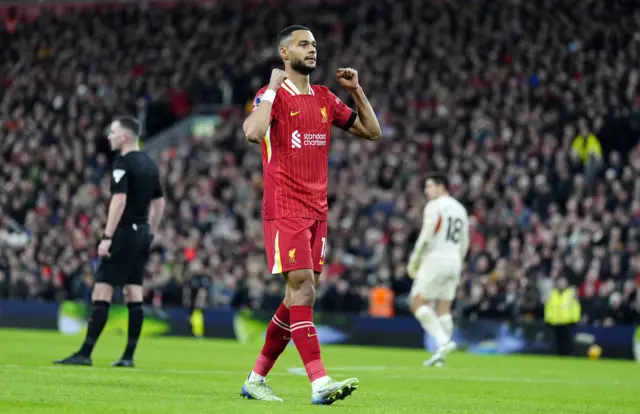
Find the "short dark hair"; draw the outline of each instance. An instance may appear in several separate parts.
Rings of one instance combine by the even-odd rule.
[[[284,41],[288,39],[292,34],[293,32],[301,30],[307,31],[311,30],[307,27],[300,25],[293,25],[288,27],[287,27],[281,31],[278,35],[277,40],[278,47],[280,47]]]
[[[136,138],[140,137],[142,130],[141,123],[135,118],[131,116],[121,116],[114,119],[119,122],[122,128],[129,130]]]
[[[449,181],[447,175],[442,172],[436,171],[432,171],[428,173],[426,178],[427,180],[431,179],[436,185],[442,185],[448,192],[449,188]]]

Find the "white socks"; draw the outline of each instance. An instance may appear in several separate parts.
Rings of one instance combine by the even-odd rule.
[[[453,331],[453,322],[451,314],[445,314],[439,316],[438,319],[449,340],[451,340]]]
[[[433,310],[428,305],[423,305],[415,311],[415,316],[425,331],[429,333],[435,341],[438,348],[449,342],[450,336],[445,331],[442,326],[439,319]]]
[[[332,379],[328,376],[324,376],[315,380],[311,384],[312,388],[312,392],[316,392],[322,387],[329,383]],[[250,382],[260,382],[265,380],[265,377],[258,374],[252,371],[249,375],[248,380]]]
[[[331,380],[329,376],[325,376],[314,380],[311,384],[313,393],[317,392],[320,388],[327,384]]]
[[[249,376],[248,379],[249,382],[256,382],[264,381],[265,379],[265,377],[258,374],[253,371],[252,371]]]

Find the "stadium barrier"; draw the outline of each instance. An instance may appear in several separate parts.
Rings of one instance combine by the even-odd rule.
[[[183,308],[161,309],[146,307],[143,336],[168,335],[234,339],[247,344],[261,342],[272,314],[267,312],[243,310],[237,312],[226,309],[215,309],[191,314]],[[408,317],[384,318],[346,314],[318,313],[315,317],[316,328],[321,343],[400,347],[412,347],[433,350],[432,340],[424,334],[416,321]],[[542,322],[520,323],[481,319],[473,321],[463,320],[457,322],[454,339],[464,351],[476,354],[552,354],[553,350],[551,333]],[[0,327],[43,329],[56,330],[67,335],[79,335],[84,333],[89,306],[84,303],[68,301],[61,304],[52,302],[0,301]],[[607,358],[632,359],[640,360],[640,328],[631,326],[598,327],[577,325],[574,332],[575,345],[574,352],[575,356],[586,356],[588,347],[597,343],[602,349],[602,356]],[[127,308],[121,305],[112,305],[104,332],[125,335],[127,327]]]

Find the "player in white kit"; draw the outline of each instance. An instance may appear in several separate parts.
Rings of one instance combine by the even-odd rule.
[[[469,247],[469,223],[467,211],[461,203],[449,195],[447,177],[440,173],[434,172],[427,176],[425,191],[429,199],[424,209],[422,229],[409,260],[408,269],[409,276],[414,279],[411,294],[411,308],[417,320],[436,342],[437,350],[431,359],[424,362],[425,366],[443,366],[447,354],[456,348],[456,344],[451,340],[453,329],[453,322],[451,314],[451,307],[460,279],[463,263]],[[430,307],[430,302],[435,302],[435,310]]]

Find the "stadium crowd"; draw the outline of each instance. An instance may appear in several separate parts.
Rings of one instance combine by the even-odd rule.
[[[324,2],[322,6],[296,5],[283,10],[264,5],[184,6],[174,9],[125,6],[44,13],[36,17],[5,13],[0,64],[0,157],[0,298],[43,299],[88,298],[96,265],[96,247],[106,219],[111,157],[102,138],[111,116],[124,112],[144,115],[148,131],[156,131],[185,116],[198,104],[219,104],[224,120],[212,139],[185,136],[182,143],[157,154],[169,202],[166,217],[154,245],[145,286],[146,300],[156,305],[277,307],[284,287],[277,277],[269,275],[263,249],[260,203],[262,181],[259,150],[244,141],[241,126],[245,108],[277,62],[273,41],[279,29],[293,22],[309,24],[319,42],[319,66],[312,79],[340,92],[331,71],[340,66],[355,67],[383,128],[383,139],[374,143],[359,141],[340,132],[333,136],[330,160],[329,252],[318,306],[326,310],[366,312],[372,286],[388,287],[395,293],[397,313],[406,312],[405,300],[411,284],[404,265],[420,229],[424,200],[422,174],[433,168],[449,172],[452,193],[472,212],[472,243],[455,308],[466,317],[542,318],[542,304],[556,278],[567,278],[581,298],[584,322],[598,324],[629,323],[640,319],[640,196],[639,97],[640,9],[629,1],[598,2],[489,0],[474,2],[433,0],[426,8],[423,2]]]

